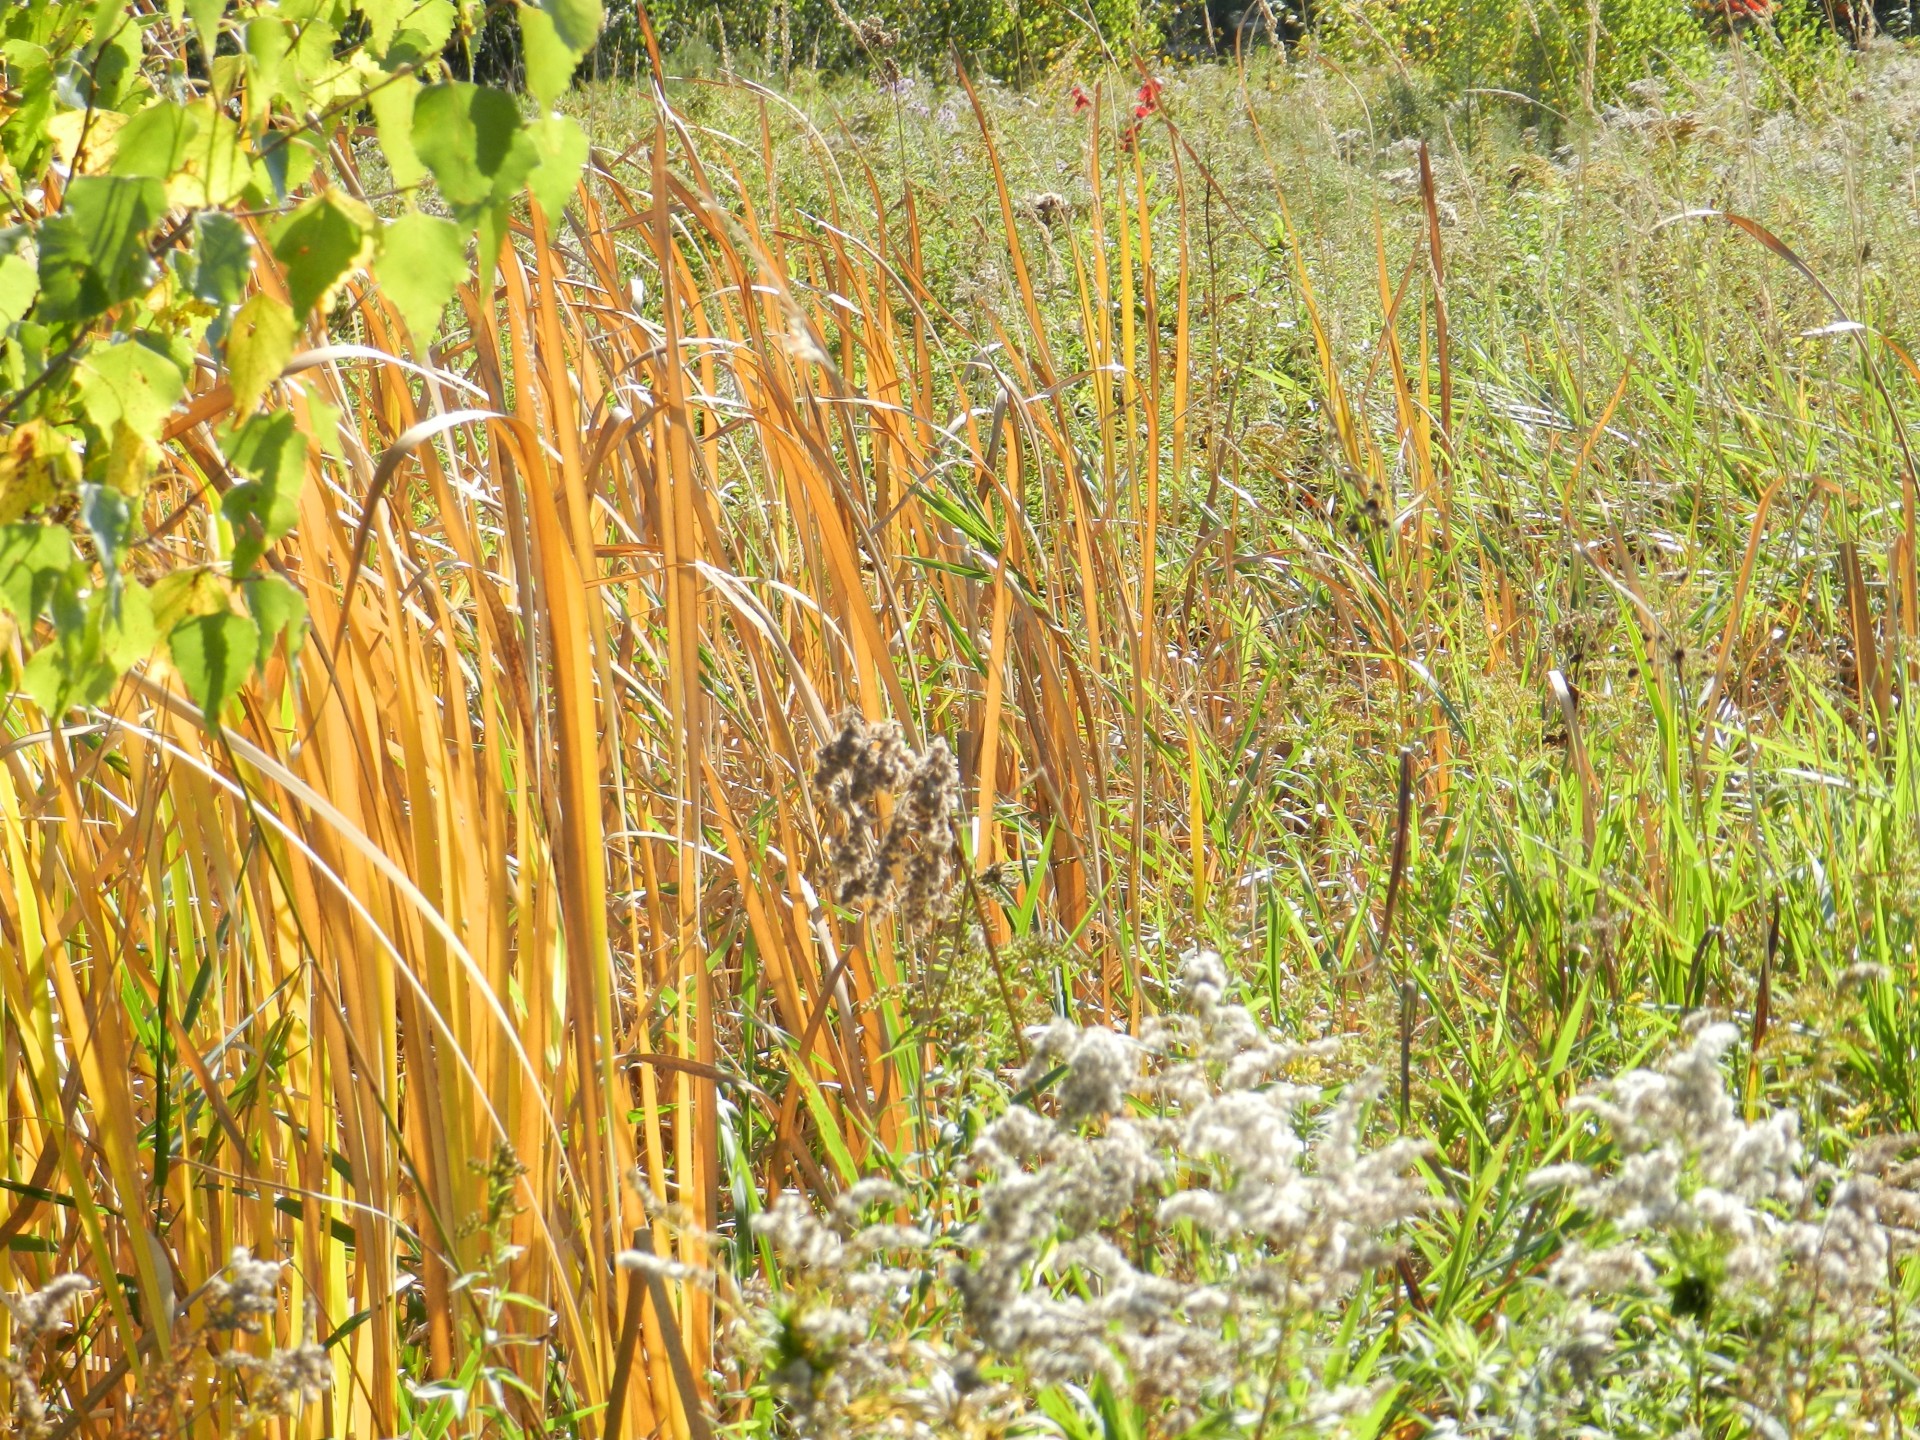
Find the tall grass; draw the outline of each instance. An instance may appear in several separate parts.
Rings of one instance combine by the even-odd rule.
[[[1230,944],[1276,1020],[1406,1046],[1405,1123],[1434,1144],[1426,1183],[1456,1203],[1415,1226],[1410,1284],[1433,1315],[1486,1322],[1537,1254],[1496,1250],[1530,1167],[1562,1144],[1579,1079],[1644,1055],[1701,1006],[1742,1020],[1750,1099],[1790,1093],[1861,1132],[1920,1126],[1911,1036],[1915,742],[1903,700],[1915,614],[1909,364],[1880,332],[1792,339],[1835,318],[1803,278],[1717,219],[1632,233],[1632,288],[1503,297],[1454,222],[1510,181],[1421,150],[1398,207],[1329,207],[1325,151],[1300,180],[1299,81],[1267,71],[1177,86],[1129,129],[1138,76],[1108,81],[1090,115],[1045,114],[1059,209],[1029,188],[1033,110],[996,93],[952,95],[944,121],[880,104],[836,136],[757,88],[606,109],[593,169],[562,217],[528,214],[436,345],[419,345],[374,288],[354,287],[275,391],[315,442],[297,530],[276,556],[313,614],[210,730],[157,661],[100,711],[51,717],[10,702],[0,774],[6,1287],[81,1270],[99,1286],[44,1382],[64,1433],[117,1434],[174,1383],[191,1292],[239,1247],[289,1263],[278,1336],[312,1325],[336,1371],[330,1399],[281,1424],[287,1434],[479,1433],[491,1427],[700,1438],[713,1424],[714,1297],[612,1263],[637,1246],[706,1271],[717,1234],[741,1268],[770,1263],[740,1224],[783,1189],[822,1195],[935,1150],[955,1073],[1015,1056],[1018,1026],[1057,1010],[1131,1027],[1159,1008],[1176,941]],[[835,905],[812,761],[847,710],[956,747],[970,872],[961,918],[927,934]],[[146,518],[154,572],[220,566],[222,464],[207,435],[232,403],[213,369],[174,426]],[[227,1434],[235,1401],[194,1380],[177,1411],[181,1433]],[[984,223],[924,172],[963,148]],[[1737,285],[1765,317],[1723,336],[1726,308],[1682,299]],[[1551,186],[1604,183],[1570,161]]]

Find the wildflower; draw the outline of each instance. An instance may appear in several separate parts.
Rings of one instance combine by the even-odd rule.
[[[1068,1123],[1111,1116],[1123,1107],[1127,1090],[1137,1073],[1137,1063],[1131,1039],[1100,1027],[1083,1029],[1062,1020],[1037,1033],[1033,1057],[1021,1082],[1024,1089],[1038,1084],[1059,1061],[1067,1071],[1057,1095],[1060,1117]]]
[[[1653,1291],[1658,1278],[1650,1261],[1635,1245],[1624,1244],[1592,1250],[1572,1245],[1555,1259],[1549,1273],[1550,1282],[1569,1295],[1610,1295]]]
[[[868,1177],[858,1181],[834,1201],[835,1212],[850,1222],[856,1221],[864,1211],[878,1204],[898,1205],[907,1198],[900,1186],[883,1177]]]
[[[1586,1166],[1575,1163],[1565,1163],[1538,1169],[1529,1175],[1525,1183],[1529,1190],[1542,1191],[1580,1186],[1591,1180],[1591,1170]]]
[[[781,1194],[767,1210],[753,1220],[753,1231],[767,1239],[777,1253],[790,1264],[806,1270],[836,1272],[843,1262],[844,1246],[839,1236],[815,1216],[799,1195],[789,1191]]]
[[[975,1174],[983,1179],[977,1221],[965,1236],[971,1262],[954,1274],[970,1328],[993,1350],[1018,1358],[1036,1383],[1082,1383],[1095,1375],[1179,1416],[1225,1394],[1256,1353],[1268,1353],[1301,1318],[1395,1255],[1392,1229],[1430,1204],[1410,1168],[1421,1147],[1404,1142],[1367,1152],[1360,1143],[1363,1113],[1382,1088],[1378,1079],[1356,1082],[1329,1108],[1314,1087],[1270,1083],[1274,1073],[1305,1050],[1277,1042],[1243,1006],[1227,1001],[1227,971],[1216,954],[1190,955],[1183,969],[1191,1013],[1166,1016],[1146,1027],[1140,1039],[1059,1021],[1035,1033],[1023,1091],[1060,1069],[1051,1119],[1017,1105],[987,1129],[975,1154]],[[1223,1259],[1209,1274],[1178,1275],[1144,1267],[1110,1238],[1145,1214],[1160,1228],[1192,1227],[1202,1249]],[[1319,1141],[1309,1142],[1307,1116],[1325,1114]]]
[[[1076,114],[1085,112],[1093,107],[1093,97],[1077,82],[1070,87],[1069,94],[1073,110]]]
[[[1887,966],[1874,962],[1862,962],[1849,967],[1839,976],[1838,986],[1844,990],[1864,990],[1891,980],[1892,972]]]
[[[1614,1339],[1619,1323],[1618,1317],[1610,1311],[1586,1304],[1577,1304],[1561,1318],[1561,1334],[1556,1357],[1576,1382],[1588,1380],[1596,1373],[1614,1348]]]
[[[1203,1013],[1210,1012],[1220,1001],[1227,988],[1229,978],[1225,965],[1217,952],[1203,949],[1191,952],[1183,967],[1182,980],[1186,996],[1195,1009]]]

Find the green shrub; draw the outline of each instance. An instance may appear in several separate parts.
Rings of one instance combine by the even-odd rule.
[[[1010,80],[1033,80],[1077,48],[1148,49],[1154,37],[1143,0],[946,0],[932,4],[907,0],[666,0],[645,7],[663,51],[681,51],[690,45],[710,47],[735,69],[783,74],[795,66],[821,69],[944,72],[956,51],[975,70]],[[597,61],[603,73],[629,73],[645,54],[636,0],[613,0]]]
[[[1688,0],[1391,0],[1363,4],[1358,0],[1333,0],[1320,15],[1319,34],[1335,51],[1384,59],[1401,57],[1431,74],[1445,90],[1456,95],[1477,89],[1506,89],[1534,97],[1567,113],[1616,99],[1630,82],[1672,70],[1697,68],[1711,55],[1711,18]]]

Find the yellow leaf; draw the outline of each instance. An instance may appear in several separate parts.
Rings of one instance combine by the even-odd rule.
[[[41,419],[22,423],[3,439],[4,449],[0,449],[0,524],[8,524],[53,499],[61,489],[78,481],[79,465],[69,440]]]
[[[168,573],[152,586],[150,594],[154,625],[157,633],[165,635],[183,621],[203,616],[224,613],[234,609],[232,587],[226,578],[208,567],[193,567]]]
[[[299,324],[290,308],[284,303],[262,292],[249,299],[234,316],[226,346],[229,382],[234,395],[236,411],[242,415],[251,413],[270,385],[278,378],[292,354]]]
[[[47,121],[46,131],[58,163],[76,175],[103,173],[114,158],[117,132],[129,117],[116,112],[104,110],[70,110],[57,113]]]
[[[106,472],[107,483],[120,493],[136,501],[144,495],[157,448],[150,441],[123,421],[117,421],[114,427]]]
[[[168,204],[176,208],[224,207],[238,200],[257,175],[257,166],[238,124],[208,101],[198,102],[191,108],[198,125],[182,163],[182,170],[167,181]]]

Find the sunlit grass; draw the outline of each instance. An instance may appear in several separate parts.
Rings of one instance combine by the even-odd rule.
[[[1218,945],[1271,1022],[1406,1072],[1406,1127],[1433,1145],[1425,1180],[1451,1204],[1408,1229],[1412,1283],[1436,1318],[1486,1324],[1541,1256],[1502,1249],[1524,1176],[1563,1146],[1580,1086],[1666,1047],[1702,1009],[1739,1025],[1742,1102],[1791,1102],[1848,1137],[1920,1128],[1914,1017],[1915,739],[1904,697],[1916,627],[1911,335],[1916,274],[1903,57],[1879,58],[1802,115],[1746,107],[1740,75],[1552,142],[1482,109],[1474,147],[1401,137],[1382,80],[1270,65],[1176,75],[1130,140],[1139,76],[1107,76],[1088,115],[1065,90],[770,93],[711,82],[581,97],[602,154],[563,221],[532,215],[438,346],[418,347],[372,288],[356,289],[277,391],[319,450],[282,563],[315,618],[301,649],[273,655],[214,734],[156,667],[95,714],[8,709],[0,787],[6,1289],[81,1270],[98,1285],[43,1385],[83,1433],[114,1434],[166,1375],[163,1313],[244,1248],[288,1263],[281,1341],[313,1319],[336,1383],[286,1434],[704,1433],[713,1418],[714,1306],[705,1291],[614,1269],[616,1252],[654,1244],[699,1267],[716,1232],[742,1267],[767,1264],[739,1223],[786,1188],[818,1195],[938,1153],[946,1099],[1016,1062],[1022,1025],[1060,1011],[1133,1028],[1161,1007],[1186,946]],[[834,904],[814,758],[849,708],[958,756],[969,885],[956,918],[920,933]],[[221,562],[212,387],[149,499],[154,570]],[[1753,216],[1829,285],[1856,331],[1782,258],[1699,207]],[[226,1433],[230,1412],[186,1406],[187,1433]]]

